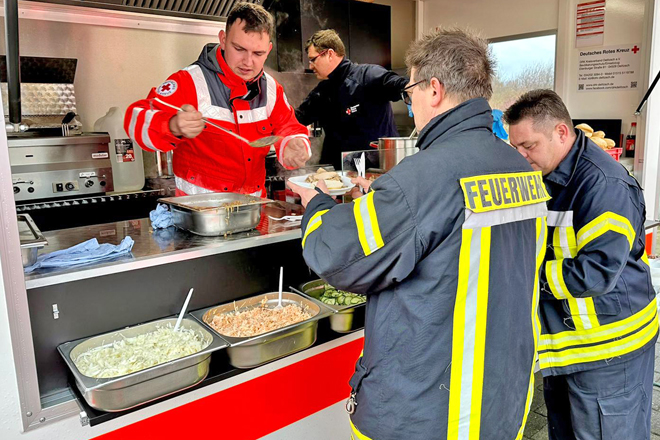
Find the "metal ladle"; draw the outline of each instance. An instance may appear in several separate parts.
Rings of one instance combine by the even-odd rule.
[[[233,136],[247,144],[251,147],[258,148],[269,147],[275,143],[282,139],[282,137],[277,135],[269,136],[252,141],[249,141],[245,138],[231,131],[211,122],[205,118],[201,118],[205,123]],[[183,111],[181,108],[165,102],[157,98],[153,98],[158,102],[163,105],[178,111]]]

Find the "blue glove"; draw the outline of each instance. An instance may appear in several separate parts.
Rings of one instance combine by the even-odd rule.
[[[163,204],[158,204],[157,208],[151,211],[149,215],[152,225],[153,229],[166,228],[173,225],[173,217],[167,206]]]
[[[503,113],[501,110],[494,109],[492,110],[493,122],[493,131],[496,136],[503,140],[508,140],[508,134],[505,129],[502,121]]]

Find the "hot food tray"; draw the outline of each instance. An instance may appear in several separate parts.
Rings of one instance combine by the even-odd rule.
[[[226,340],[231,345],[227,349],[230,364],[237,368],[251,368],[302,350],[312,345],[316,339],[318,320],[333,313],[329,309],[319,302],[295,293],[283,292],[282,305],[297,304],[306,309],[312,316],[307,320],[258,335],[247,337],[236,337],[219,334],[211,325],[214,315],[260,306],[265,299],[265,307],[274,308],[278,302],[278,293],[267,293],[241,300],[192,312],[191,315],[205,325],[210,331]]]
[[[329,318],[331,329],[339,333],[347,333],[355,330],[359,328],[357,323],[362,323],[364,319],[366,301],[355,305],[334,305],[322,303],[326,308],[332,309],[333,313]],[[329,283],[321,279],[305,283],[300,286],[300,290],[303,294],[312,298],[317,301],[325,290],[324,286]],[[361,319],[354,319],[358,317],[358,314]],[[290,288],[295,291],[297,289]]]
[[[173,215],[174,224],[178,227],[199,235],[208,236],[218,236],[250,230],[256,228],[261,218],[261,205],[273,202],[272,200],[236,193],[211,193],[198,195],[164,198],[158,202],[169,205]]]
[[[207,376],[212,352],[227,347],[228,343],[221,338],[211,333],[193,319],[184,317],[181,324],[182,328],[192,329],[200,334],[204,340],[206,347],[199,352],[145,369],[121,376],[110,378],[94,378],[83,375],[73,361],[82,353],[92,348],[111,344],[116,341],[150,332],[160,326],[175,325],[177,318],[166,318],[88,338],[84,338],[58,345],[58,350],[75,378],[76,385],[85,400],[91,407],[104,411],[113,412],[126,410],[187,388],[199,383]]]

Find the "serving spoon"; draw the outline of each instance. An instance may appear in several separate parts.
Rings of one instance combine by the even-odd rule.
[[[269,136],[252,141],[249,141],[245,138],[235,133],[212,122],[205,118],[201,118],[205,123],[233,136],[247,144],[251,147],[258,148],[269,147],[275,143],[282,139],[282,137],[277,135]],[[158,102],[163,105],[178,111],[183,111],[181,108],[165,102],[157,98],[153,98]]]

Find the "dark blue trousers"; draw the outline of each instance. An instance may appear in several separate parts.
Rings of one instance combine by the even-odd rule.
[[[622,363],[582,372],[559,376],[544,377],[544,394],[548,415],[549,440],[650,440],[650,424],[654,369],[655,347],[651,347],[641,354]]]

